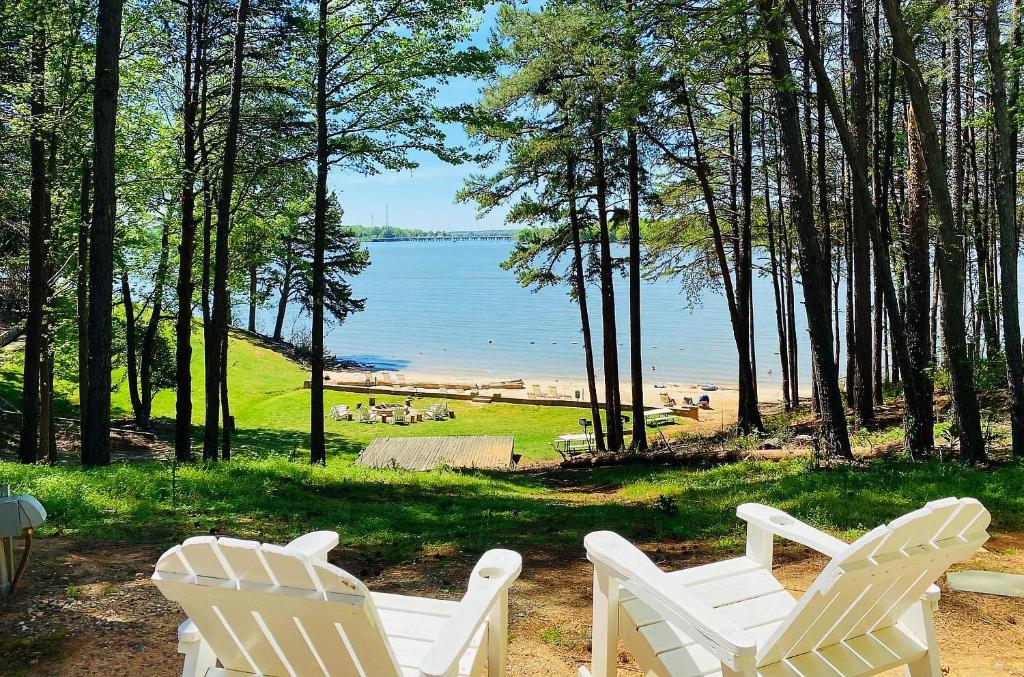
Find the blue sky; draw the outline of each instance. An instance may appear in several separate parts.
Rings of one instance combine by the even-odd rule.
[[[456,204],[454,198],[467,175],[482,171],[477,164],[451,166],[427,154],[415,154],[414,158],[421,166],[411,171],[364,176],[334,169],[329,180],[329,187],[337,193],[344,210],[346,223],[353,225],[384,225],[386,216],[390,225],[408,228],[459,230],[504,228],[504,210],[497,210],[478,220],[475,204]],[[446,105],[476,101],[479,96],[479,83],[466,79],[459,79],[440,88],[439,102]],[[497,5],[492,5],[486,12],[471,42],[480,47],[485,47],[489,33],[494,24]],[[448,125],[443,128],[453,144],[466,144],[468,139],[461,125]]]

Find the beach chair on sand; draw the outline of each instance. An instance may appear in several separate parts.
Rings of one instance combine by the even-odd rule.
[[[661,403],[665,407],[672,407],[676,405],[676,401],[667,394],[669,393],[661,392],[659,394]]]
[[[588,557],[595,564],[592,669],[580,668],[580,676],[609,677],[616,675],[619,638],[647,674],[682,676],[706,675],[779,677],[873,675],[905,664],[911,677],[941,677],[933,617],[940,592],[934,583],[952,563],[970,558],[988,538],[989,513],[977,500],[948,498],[936,501],[873,530],[850,545],[771,507],[755,504],[740,505],[736,514],[748,524],[745,556],[666,574],[626,540],[611,532],[593,532],[584,539]],[[817,550],[832,559],[798,601],[772,575],[773,536],[779,536]]]
[[[550,385],[547,390],[548,390],[548,396],[552,398],[559,398],[560,396],[557,387],[558,386]]]
[[[530,397],[537,398],[543,397],[543,393],[539,384],[531,384],[530,389]]]
[[[335,532],[312,532],[283,546],[209,536],[193,537],[163,553],[152,579],[165,597],[180,604],[189,618],[178,627],[178,651],[185,656],[182,676],[239,677],[246,675],[363,675],[403,677],[422,675],[481,675],[486,668],[493,675],[506,673],[507,591],[521,571],[521,556],[508,550],[492,550],[484,554],[472,572],[465,595],[459,602],[370,592],[360,580],[326,561],[327,554],[339,541]]]

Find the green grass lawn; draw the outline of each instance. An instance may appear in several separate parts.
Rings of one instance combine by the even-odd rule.
[[[228,378],[232,413],[236,420],[235,452],[254,455],[308,453],[309,411],[309,391],[301,386],[308,375],[300,366],[281,355],[242,338],[232,337]],[[448,421],[430,421],[404,426],[326,420],[328,454],[354,455],[362,450],[375,436],[514,435],[516,452],[530,459],[553,459],[559,457],[549,444],[555,437],[566,432],[579,432],[578,419],[590,413],[578,408],[497,404],[478,404],[466,401],[446,400],[456,416]],[[201,425],[203,420],[204,376],[201,332],[197,332],[193,342],[193,423]],[[0,396],[19,406],[21,396],[21,361],[17,354],[0,368]],[[58,415],[77,416],[77,388],[72,382],[56,383],[59,396],[55,406]],[[122,369],[113,378],[118,386],[112,395],[112,412],[115,417],[131,416],[131,405]],[[173,391],[162,391],[154,398],[153,415],[158,424],[163,417],[169,423],[174,417],[175,395]],[[367,403],[367,395],[332,391],[325,391],[325,412],[334,404],[348,404],[354,409],[357,402]],[[439,400],[424,398],[416,401],[415,407],[422,409]],[[400,396],[380,396],[378,402],[403,401]]]
[[[992,512],[997,531],[1024,527],[1024,468],[1015,464],[981,471],[955,462],[876,460],[860,468],[813,469],[805,460],[747,461],[702,469],[636,465],[574,470],[519,471],[511,473],[439,470],[425,473],[365,469],[352,463],[356,454],[373,435],[514,434],[518,451],[537,458],[551,455],[547,444],[554,434],[574,429],[580,410],[455,402],[456,420],[399,427],[328,421],[329,455],[326,468],[307,465],[308,392],[301,387],[304,372],[282,356],[241,340],[233,341],[229,379],[238,426],[236,454],[230,463],[176,465],[154,461],[118,463],[106,468],[83,469],[74,464],[25,466],[0,460],[0,482],[10,482],[14,491],[33,493],[44,503],[50,516],[40,534],[167,543],[198,533],[217,533],[280,542],[314,529],[338,530],[344,546],[364,553],[385,565],[439,551],[476,554],[489,547],[505,546],[523,550],[579,548],[587,532],[607,528],[633,539],[700,539],[733,551],[742,544],[742,526],[734,516],[737,504],[752,501],[768,503],[848,539],[929,501],[950,495],[978,497]],[[17,403],[20,387],[19,367],[11,362],[0,370],[0,395]],[[166,391],[156,399],[156,415],[170,417],[174,395]],[[64,383],[60,407],[69,414],[73,410],[74,392]],[[358,395],[329,392],[327,404],[361,401]],[[127,396],[119,389],[113,398],[116,413],[128,414]],[[197,350],[195,402],[201,402],[202,357]]]
[[[976,496],[993,512],[995,530],[1019,529],[1024,523],[1024,494],[1019,489],[1024,473],[1017,465],[983,472],[952,463],[877,461],[862,469],[811,470],[804,461],[747,461],[701,470],[631,466],[575,471],[569,476],[533,472],[500,473],[440,471],[421,473],[365,469],[337,455],[323,468],[281,458],[257,459],[239,458],[206,467],[200,464],[173,467],[170,463],[136,462],[86,470],[70,464],[54,467],[0,462],[0,481],[10,482],[15,492],[30,492],[42,501],[50,515],[40,534],[171,543],[193,534],[214,533],[281,542],[314,529],[333,529],[340,533],[343,547],[358,550],[387,565],[438,551],[474,554],[498,545],[523,550],[577,548],[590,530],[610,529],[636,540],[701,539],[731,551],[741,547],[743,530],[735,515],[735,506],[750,501],[769,503],[848,539],[938,497]]]

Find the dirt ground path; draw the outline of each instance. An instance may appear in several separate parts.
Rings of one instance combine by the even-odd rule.
[[[0,674],[61,675],[121,675],[170,676],[180,674],[182,660],[176,653],[176,626],[185,618],[177,606],[165,600],[148,580],[163,546],[61,539],[37,540],[27,577],[16,598],[0,601],[0,628],[4,628],[0,646]],[[574,676],[576,666],[588,661],[591,593],[591,570],[581,550],[524,552],[524,573],[510,595],[510,675]],[[1024,600],[951,591],[944,587],[937,621],[943,666],[950,676],[1024,675]],[[374,590],[449,598],[459,597],[475,558],[451,552],[428,554],[413,562],[382,570],[356,552],[333,553],[331,560],[365,579]],[[804,549],[778,547],[776,574],[796,596],[803,593],[825,561]],[[969,565],[1004,571],[1024,571],[1024,533],[996,535]],[[638,545],[666,570],[696,565],[722,557],[701,542],[650,543]],[[620,674],[639,674],[624,652],[620,656]]]

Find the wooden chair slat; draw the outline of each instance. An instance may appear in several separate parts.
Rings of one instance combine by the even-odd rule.
[[[190,538],[183,542],[180,553],[196,575],[210,578],[227,579],[234,578],[227,569],[218,551],[216,536],[200,536]]]

